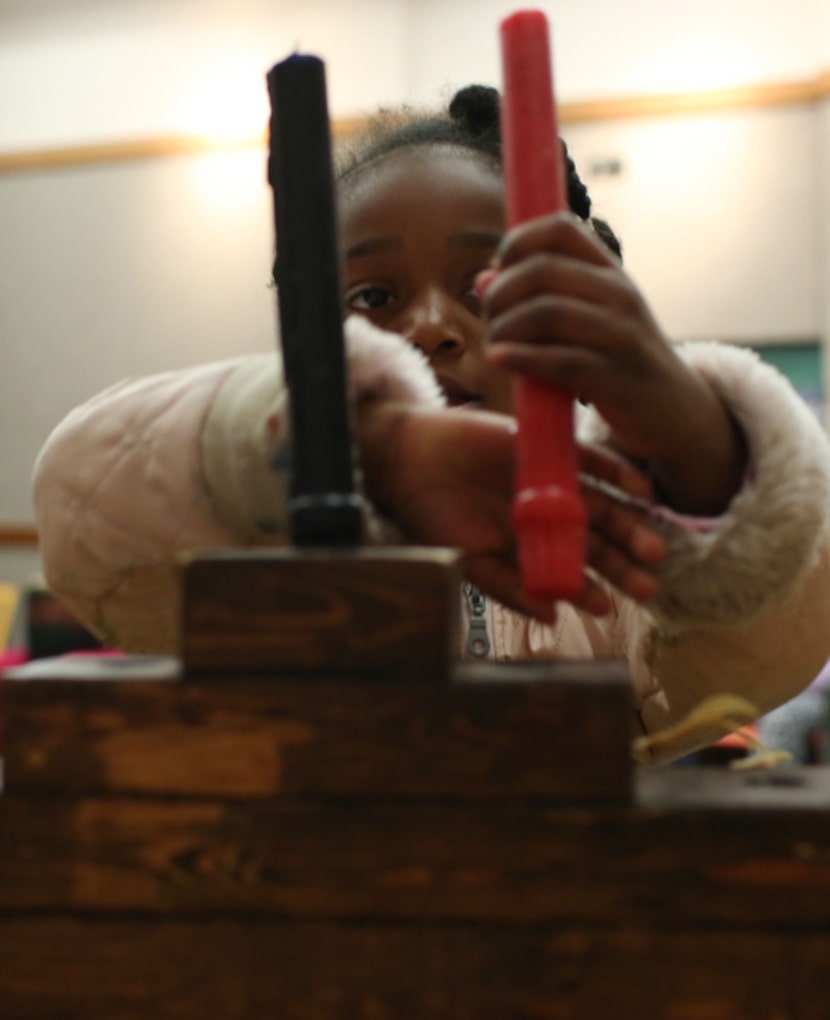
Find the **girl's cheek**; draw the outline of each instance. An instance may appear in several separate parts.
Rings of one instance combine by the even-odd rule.
[[[498,413],[511,415],[515,412],[513,376],[502,370],[492,367],[491,371],[492,375],[488,389],[488,393],[486,401],[486,409]]]

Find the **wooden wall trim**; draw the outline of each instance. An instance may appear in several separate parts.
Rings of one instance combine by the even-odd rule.
[[[0,524],[0,548],[7,547],[38,547],[38,532],[34,525],[24,524]]]
[[[659,116],[680,116],[688,114],[815,103],[830,97],[830,70],[808,80],[754,85],[718,90],[625,97],[561,104],[559,112],[560,123],[565,124]],[[184,135],[176,135],[105,143],[0,153],[0,175],[93,164],[113,163],[265,145],[265,135],[257,134],[246,138],[222,141]],[[335,137],[346,137],[366,121],[364,117],[338,119],[334,125]]]
[[[226,140],[186,135],[174,135],[114,142],[0,153],[0,175],[96,164],[114,163],[264,146],[266,142],[265,132],[246,137]],[[342,118],[333,125],[334,138],[349,136],[365,122],[365,117]]]
[[[560,109],[560,122],[567,123],[659,116],[680,116],[689,114],[816,103],[830,96],[830,71],[806,81],[772,83],[696,92],[660,94],[566,104]]]

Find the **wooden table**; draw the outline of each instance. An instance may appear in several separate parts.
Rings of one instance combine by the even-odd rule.
[[[830,1001],[830,771],[821,767],[742,775],[718,769],[635,770],[628,755],[632,713],[626,674],[618,663],[470,667],[420,676],[410,667],[399,676],[271,673],[261,668],[188,669],[181,680],[5,682],[2,693],[6,787],[0,802],[0,1017],[4,1020],[319,1020],[611,1020],[828,1020]]]

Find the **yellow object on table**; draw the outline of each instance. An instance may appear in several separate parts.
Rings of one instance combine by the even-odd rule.
[[[0,651],[7,650],[15,618],[20,601],[20,591],[17,585],[0,582]]]

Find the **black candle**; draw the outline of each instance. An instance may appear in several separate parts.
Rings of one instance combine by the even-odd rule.
[[[275,267],[284,367],[290,395],[292,435],[292,475],[289,507],[293,542],[298,545],[325,546],[357,545],[361,539],[361,499],[355,494],[344,353],[340,267],[324,64],[317,56],[294,55],[274,66],[267,75],[271,109],[268,178],[273,190],[277,255]]]

